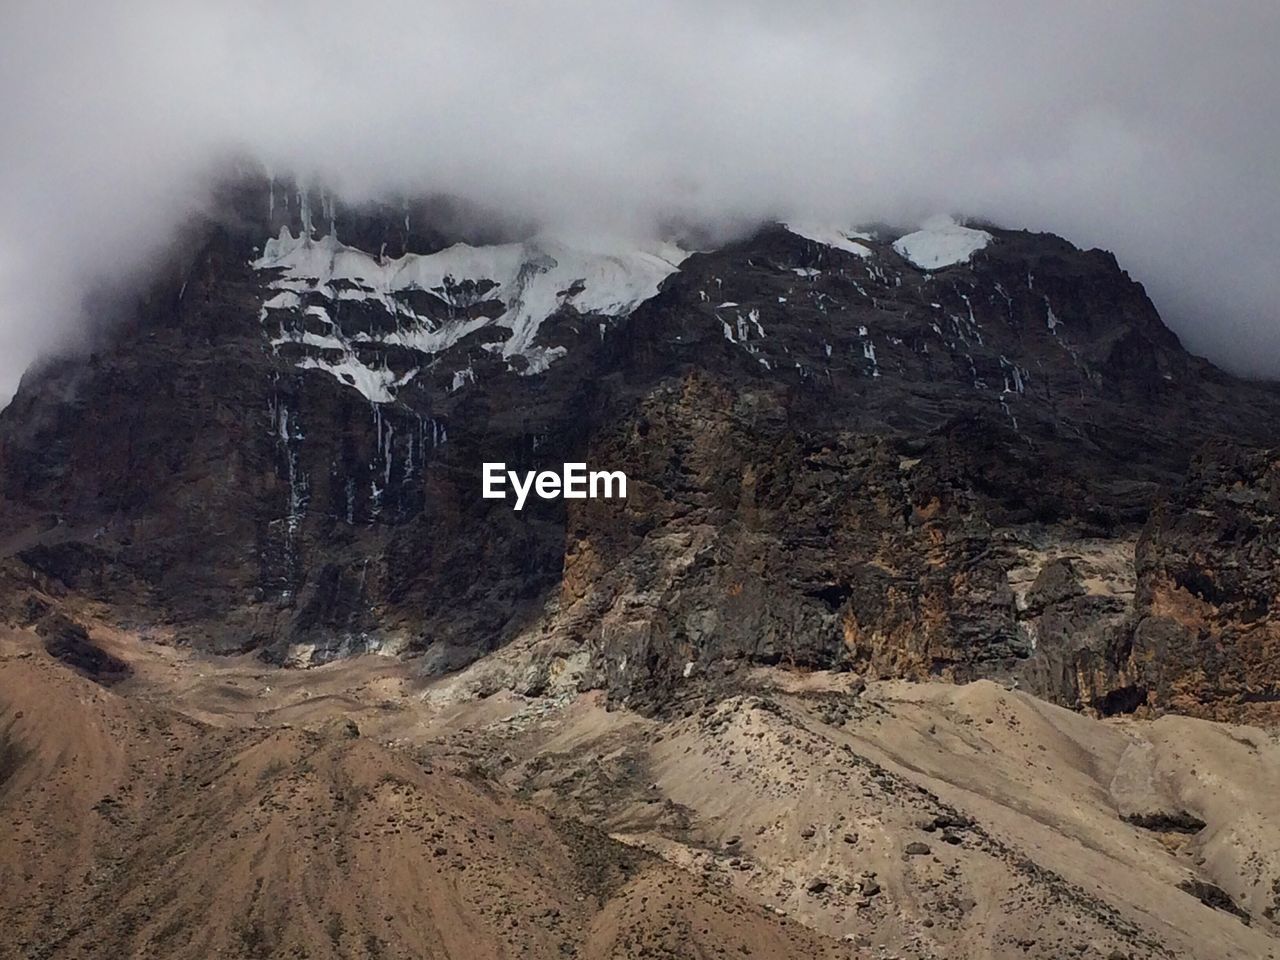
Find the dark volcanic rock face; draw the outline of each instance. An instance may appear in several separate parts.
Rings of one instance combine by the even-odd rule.
[[[132,673],[128,665],[100,648],[92,642],[83,626],[58,613],[53,613],[36,624],[37,631],[44,639],[44,645],[47,652],[97,682],[108,686],[127,678]]]
[[[1177,499],[1208,496],[1194,483],[1165,501],[1204,440],[1274,443],[1275,390],[1234,380],[1185,352],[1114,258],[1044,235],[943,226],[902,240],[772,227],[724,249],[690,255],[674,247],[614,248],[464,234],[465,213],[441,202],[346,210],[323,196],[247,179],[226,192],[226,217],[197,229],[193,251],[155,282],[92,358],[63,360],[29,376],[0,421],[0,491],[6,499],[4,555],[43,579],[108,606],[121,621],[221,651],[255,649],[274,659],[310,662],[370,649],[423,654],[428,670],[452,669],[532,629],[589,651],[593,680],[635,703],[661,705],[688,680],[757,662],[847,668],[888,676],[1008,677],[1063,702],[1110,712],[1150,704],[1200,710],[1270,695],[1250,675],[1228,689],[1191,681],[1178,660],[1226,635],[1243,650],[1266,650],[1258,606],[1275,569],[1258,567],[1242,505],[1214,495],[1214,519],[1191,529]],[[531,501],[522,512],[479,494],[482,462],[524,470],[579,460],[629,475],[626,501]],[[1216,611],[1190,619],[1169,598],[1175,588]],[[928,259],[957,238],[974,246],[972,258]],[[1200,534],[1222,542],[1213,557],[1190,546]],[[1240,598],[1228,611],[1215,589]]]
[[[1273,723],[1280,715],[1280,625],[1274,612],[1280,597],[1280,457],[1275,450],[1248,450],[1216,446],[1196,458],[1186,482],[1156,506],[1137,546],[1138,622],[1134,633],[1132,656],[1149,701],[1158,707],[1220,719],[1240,718]]]

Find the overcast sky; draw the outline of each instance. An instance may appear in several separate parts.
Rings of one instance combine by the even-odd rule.
[[[941,211],[1061,233],[1078,244],[1109,248],[1150,291],[1168,322],[1191,348],[1237,371],[1280,376],[1280,3],[1187,0],[958,3],[838,0],[510,0],[235,2],[0,0],[0,403],[37,352],[86,336],[79,300],[97,277],[122,275],[146,261],[201,199],[201,185],[214,161],[237,151],[332,183],[354,196],[387,190],[449,192],[540,219],[558,230],[646,231],[671,216],[714,224],[801,216],[843,224],[876,219],[909,224]]]

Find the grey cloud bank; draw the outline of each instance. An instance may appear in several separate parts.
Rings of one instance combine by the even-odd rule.
[[[10,2],[0,19],[0,403],[38,353],[83,341],[93,325],[80,303],[97,280],[129,274],[162,250],[176,224],[202,205],[210,173],[228,155],[253,155],[274,169],[315,177],[353,198],[389,192],[450,192],[559,230],[647,234],[674,219],[723,230],[769,218],[911,224],[942,210],[1063,234],[1080,245],[1109,247],[1148,290],[1187,346],[1238,372],[1280,377],[1280,273],[1277,269],[1280,5],[1269,2],[981,3],[797,2],[385,2],[364,10],[351,3]]]

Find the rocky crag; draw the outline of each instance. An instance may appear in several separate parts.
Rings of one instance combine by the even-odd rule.
[[[62,615],[37,594],[94,603],[118,624],[162,640],[306,665],[368,650],[418,657],[428,673],[454,669],[521,636],[545,644],[544,669],[573,660],[584,684],[648,710],[756,663],[847,669],[878,677],[998,678],[1058,702],[1103,713],[1150,709],[1273,720],[1280,696],[1275,627],[1278,389],[1233,378],[1185,351],[1114,257],[1047,235],[935,221],[914,232],[774,224],[732,244],[581,242],[483,227],[455,204],[434,200],[348,208],[320,191],[246,175],[224,188],[214,211],[106,329],[93,355],[52,360],[29,374],[0,420],[2,613],[17,625]],[[481,496],[481,463],[499,460],[520,471],[578,461],[628,474],[626,501],[531,501],[523,511]]]

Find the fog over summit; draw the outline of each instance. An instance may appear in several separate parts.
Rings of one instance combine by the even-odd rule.
[[[162,249],[176,225],[205,202],[205,187],[229,157],[254,156],[271,169],[323,181],[348,198],[424,192],[456,195],[562,233],[650,236],[672,221],[724,232],[774,218],[847,225],[876,220],[910,225],[943,211],[1062,234],[1079,245],[1111,248],[1147,289],[1187,346],[1238,372],[1280,375],[1280,284],[1274,262],[1280,199],[1274,180],[1280,136],[1279,8],[1268,2],[1032,5],[861,2],[431,3],[387,2],[367,10],[324,1],[307,3],[9,2],[0,32],[0,395],[6,398],[37,353],[85,338],[84,294],[97,280],[135,270]]]

